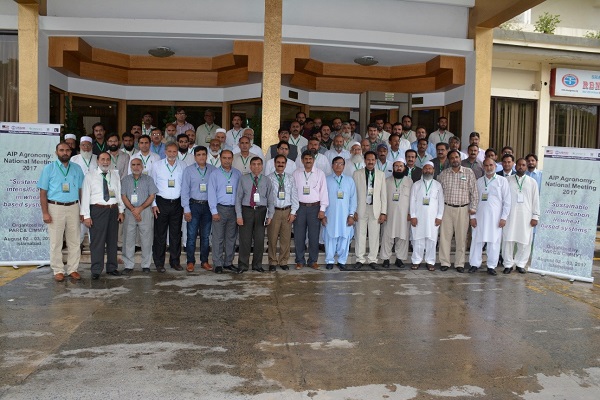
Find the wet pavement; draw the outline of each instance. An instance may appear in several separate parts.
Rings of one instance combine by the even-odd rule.
[[[219,275],[204,271],[192,273],[169,271],[165,274],[134,272],[132,276],[110,277],[104,274],[98,282],[89,280],[89,265],[82,268],[83,281],[54,283],[49,268],[34,270],[0,287],[0,397],[8,399],[136,399],[423,399],[456,398],[521,399],[599,399],[600,390],[600,286],[531,274],[489,275],[482,271],[475,274],[403,270],[351,272],[303,270]],[[600,279],[600,266],[593,267],[596,280]]]

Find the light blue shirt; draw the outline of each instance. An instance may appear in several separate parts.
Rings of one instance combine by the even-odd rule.
[[[235,205],[238,182],[241,176],[241,172],[235,168],[231,168],[229,172],[220,167],[210,175],[208,182],[208,199],[210,210],[213,215],[218,214],[217,208],[217,204],[226,205]],[[227,187],[231,185],[231,193],[227,193]]]
[[[150,145],[150,151],[158,155],[162,159],[166,158],[166,145],[163,143],[162,142],[159,146],[155,146],[152,142]]]
[[[338,176],[334,173],[326,177],[327,188],[329,200],[329,204],[325,212],[327,219],[327,225],[323,228],[327,235],[332,238],[343,237],[351,238],[355,228],[347,226],[347,219],[349,215],[353,215],[356,211],[357,207],[357,192],[355,183],[352,177],[345,175]]]
[[[433,143],[428,142],[428,146],[426,150],[426,153],[430,155],[432,159],[437,157],[436,147],[432,144]],[[418,151],[417,148],[418,141],[415,141],[411,143],[411,149]]]
[[[197,163],[195,163],[184,169],[182,180],[183,180],[181,194],[181,203],[185,213],[190,213],[190,199],[208,201],[208,181],[211,174],[218,169],[207,163],[202,170]]]
[[[82,187],[84,176],[83,172],[80,166],[69,161],[67,169],[57,160],[45,166],[39,179],[37,187],[46,191],[48,200],[66,203],[73,202],[79,200],[79,191]],[[68,184],[68,191],[63,191],[63,184]]]
[[[525,173],[525,175],[529,176],[534,179],[537,183],[538,187],[538,191],[541,191],[542,172],[536,168],[533,172],[530,172],[528,169]]]

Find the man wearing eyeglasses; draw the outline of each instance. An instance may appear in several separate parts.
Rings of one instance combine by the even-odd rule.
[[[177,131],[177,135],[181,134],[185,134],[186,131],[191,129],[195,131],[195,130],[194,126],[186,121],[186,113],[184,109],[180,107],[176,111],[176,122],[175,120]]]

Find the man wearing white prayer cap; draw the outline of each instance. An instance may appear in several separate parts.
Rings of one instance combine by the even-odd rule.
[[[350,158],[346,162],[345,168],[343,173],[346,175],[352,176],[355,171],[361,169],[365,167],[364,160],[362,152],[361,144],[356,141],[350,143],[349,147],[350,151]]]
[[[72,157],[78,153],[77,148],[77,138],[75,134],[65,134],[64,137],[64,142],[68,144],[72,151],[71,152],[71,157]]]

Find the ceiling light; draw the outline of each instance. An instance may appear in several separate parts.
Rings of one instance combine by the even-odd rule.
[[[354,59],[354,62],[360,65],[366,66],[370,66],[378,64],[378,60],[371,56],[364,56]]]
[[[163,58],[171,56],[175,54],[169,47],[158,47],[149,50],[148,53],[153,56]]]

